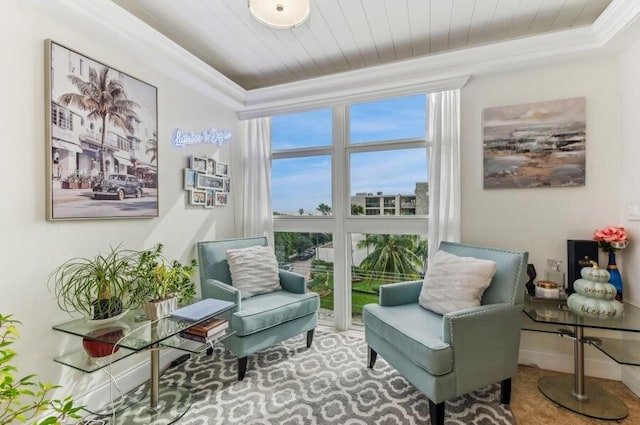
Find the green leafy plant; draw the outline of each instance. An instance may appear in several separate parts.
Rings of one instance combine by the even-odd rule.
[[[79,312],[95,319],[103,319],[115,316],[121,313],[123,309],[136,308],[142,304],[143,299],[136,297],[136,292],[131,289],[134,284],[137,252],[111,247],[108,253],[100,253],[92,257],[78,257],[68,260],[52,272],[49,278],[49,284],[53,283],[59,307],[66,312]]]
[[[45,418],[34,422],[39,425],[50,425],[61,424],[65,420],[71,418],[75,419],[80,418],[79,412],[83,407],[75,406],[73,400],[69,396],[62,399],[50,399],[51,394],[60,386],[33,380],[36,375],[32,374],[20,378],[16,377],[17,368],[11,364],[18,354],[9,347],[18,340],[19,335],[16,325],[21,322],[12,319],[12,315],[0,315],[0,425],[6,425],[18,421],[24,423],[47,411],[55,412]]]
[[[136,293],[136,298],[143,297],[150,301],[162,301],[176,296],[180,302],[187,302],[191,300],[195,294],[195,285],[192,280],[196,270],[197,264],[196,260],[192,259],[190,263],[185,265],[176,260],[168,261],[162,254],[163,248],[163,244],[157,244],[151,249],[143,251],[138,254],[136,262],[136,283],[135,287]]]

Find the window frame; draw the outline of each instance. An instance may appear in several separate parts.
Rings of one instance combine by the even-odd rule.
[[[428,137],[428,131],[425,131],[425,138],[409,138],[380,141],[351,143],[349,139],[350,131],[349,104],[332,106],[332,145],[271,151],[271,160],[331,155],[332,215],[304,216],[272,215],[274,232],[297,232],[332,233],[334,250],[334,326],[341,331],[352,328],[351,301],[351,255],[351,234],[380,233],[380,229],[389,234],[428,234],[429,215],[351,215],[351,170],[350,157],[352,153],[359,153],[408,149],[424,149],[428,168],[432,144]],[[429,94],[425,93],[425,109],[427,104]]]

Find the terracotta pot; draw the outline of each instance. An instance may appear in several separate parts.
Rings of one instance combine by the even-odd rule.
[[[116,352],[119,350],[119,346],[115,345],[124,335],[124,327],[113,326],[111,327],[101,328],[88,333],[86,337],[83,338],[82,343],[85,350],[90,357],[95,358],[104,357]]]

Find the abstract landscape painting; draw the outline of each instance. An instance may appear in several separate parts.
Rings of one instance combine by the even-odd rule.
[[[484,185],[484,189],[501,188],[560,187],[581,186],[585,184],[585,145],[586,141],[585,98],[565,99],[517,105],[486,108],[483,113]]]

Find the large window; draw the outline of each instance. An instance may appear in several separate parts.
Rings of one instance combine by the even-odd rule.
[[[348,328],[352,322],[358,323],[363,304],[376,301],[379,286],[393,282],[418,278],[421,274],[426,243],[428,203],[427,132],[426,94],[379,100],[315,111],[310,111],[272,117],[272,202],[277,251],[281,257],[281,263],[298,270],[306,271],[310,289],[320,293],[323,318],[334,318],[338,328]],[[312,242],[312,246],[293,250],[284,247],[293,240]],[[371,258],[380,248],[385,252],[377,262]],[[319,242],[307,235],[332,235]],[[313,251],[314,259],[304,258],[308,249]]]
[[[320,308],[320,318],[327,321],[332,320],[334,307],[334,277],[333,266],[334,262],[333,235],[329,233],[283,232],[274,232],[275,249],[279,267],[284,270],[292,271],[306,277],[308,290],[319,294],[321,303]]]
[[[272,159],[272,207],[274,215],[329,215],[331,207],[331,155],[320,155],[311,157]]]
[[[407,97],[395,98],[355,104],[350,106],[350,143],[374,142],[403,139],[424,139],[426,134],[426,95],[416,95]]]
[[[355,323],[361,322],[362,309],[365,304],[378,302],[380,286],[396,282],[416,280],[424,276],[427,247],[426,235],[404,234],[360,234],[355,233],[350,234],[351,275],[352,318]]]
[[[271,123],[272,159],[272,207],[274,215],[304,216],[315,215],[330,215],[332,207],[332,111],[328,109],[272,117]]]

